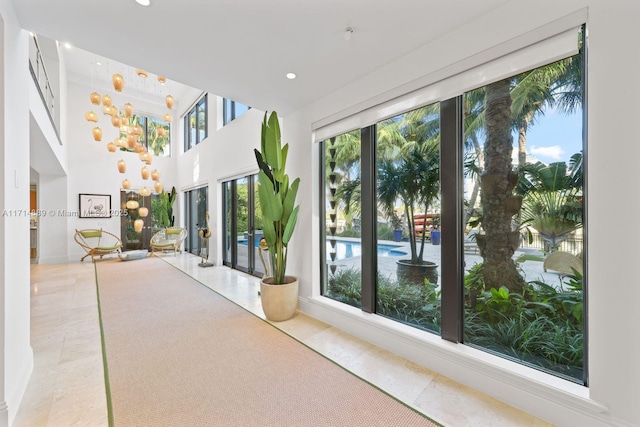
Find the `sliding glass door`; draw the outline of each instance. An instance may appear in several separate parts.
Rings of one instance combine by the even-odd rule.
[[[259,201],[257,195],[257,175],[250,175],[235,180],[224,182],[222,186],[223,190],[223,208],[224,216],[223,263],[235,269],[260,277],[264,274],[264,269],[260,259],[258,244],[262,236],[262,218],[259,207]]]
[[[207,205],[207,199],[208,187],[202,187],[200,188],[185,192],[185,208],[186,218],[185,225],[187,232],[187,237],[185,243],[185,250],[196,255],[205,255],[202,251],[203,248],[201,239],[198,233],[200,228],[207,227],[206,223]]]

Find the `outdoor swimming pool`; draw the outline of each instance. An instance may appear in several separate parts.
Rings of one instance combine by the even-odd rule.
[[[337,240],[335,249],[336,255],[335,260],[339,260],[362,256],[361,245],[360,241],[355,241]],[[400,246],[385,244],[377,244],[377,250],[378,256],[388,257],[389,256],[396,257],[408,255],[406,251],[402,250]],[[330,240],[326,239],[326,252],[327,260],[330,260],[330,254],[332,251]],[[238,244],[247,246],[247,240],[243,239],[239,239]],[[257,240],[254,245],[257,247],[259,242]]]
[[[351,241],[337,240],[335,249],[336,255],[335,261],[360,256],[362,255],[361,246],[360,241]],[[408,253],[402,250],[400,246],[384,244],[377,244],[377,250],[378,256],[404,256]],[[330,254],[332,251],[331,243],[328,239],[326,242],[326,248],[327,260],[330,260]]]

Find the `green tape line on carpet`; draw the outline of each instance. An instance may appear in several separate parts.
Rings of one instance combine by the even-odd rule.
[[[104,379],[108,413],[108,423],[109,427],[114,427],[114,422],[112,402],[107,358],[106,354],[105,339],[103,325],[102,312],[100,300],[99,285],[97,271],[97,264],[94,262],[94,271],[96,287],[96,293],[98,308],[98,315],[100,328],[101,342],[101,347],[103,363]]]

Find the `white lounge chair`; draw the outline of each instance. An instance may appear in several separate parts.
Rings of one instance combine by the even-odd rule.
[[[181,227],[168,227],[157,232],[151,239],[150,244],[152,251],[152,255],[157,251],[167,252],[168,251],[173,251],[174,255],[181,251],[180,246],[186,237],[187,233],[186,229]]]
[[[559,272],[562,275],[570,275],[574,274],[574,270],[583,275],[583,260],[580,258],[568,252],[557,251],[549,254],[545,259],[543,263],[543,267],[544,271],[551,270]]]

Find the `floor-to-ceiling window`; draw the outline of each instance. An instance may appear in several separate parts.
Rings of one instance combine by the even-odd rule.
[[[507,69],[519,71],[511,74],[493,68],[456,76],[412,95],[411,102],[390,102],[377,112],[367,111],[357,120],[345,120],[322,131],[330,135],[320,143],[324,173],[322,237],[328,241],[323,259],[323,295],[440,335],[445,340],[469,345],[570,380],[586,384],[584,260],[587,252],[584,228],[585,101],[583,32],[576,31],[572,39],[562,35],[563,50],[578,52],[546,65],[537,50],[529,60],[521,51]],[[358,254],[351,250],[339,260],[340,219],[358,227]],[[351,122],[369,122],[358,131],[330,132],[348,127]],[[405,110],[403,105],[424,106]]]
[[[208,207],[207,200],[208,187],[207,186],[185,192],[185,225],[187,232],[187,237],[185,241],[185,250],[191,253],[204,256],[203,247],[207,242],[203,242],[199,235],[199,230],[206,227],[206,216]]]
[[[325,279],[323,293],[326,296],[357,307],[361,307],[362,258],[361,247],[361,169],[360,165],[361,153],[361,141],[360,130],[339,135],[326,141],[324,153],[324,179],[323,204],[325,208],[325,246],[323,254],[323,262]]]
[[[376,313],[422,328],[438,332],[440,328],[440,265],[445,262],[440,253],[441,231],[437,222],[440,212],[440,109],[439,102],[431,105],[407,112],[376,123],[375,145],[376,205],[377,257]]]
[[[467,114],[464,128],[466,168],[464,232],[475,237],[475,245],[463,255],[468,296],[465,300],[464,342],[572,378],[582,379],[584,373],[583,268],[584,247],[583,230],[583,198],[585,194],[583,176],[583,59],[579,54],[464,93],[463,101]],[[484,125],[476,124],[482,114]]]

